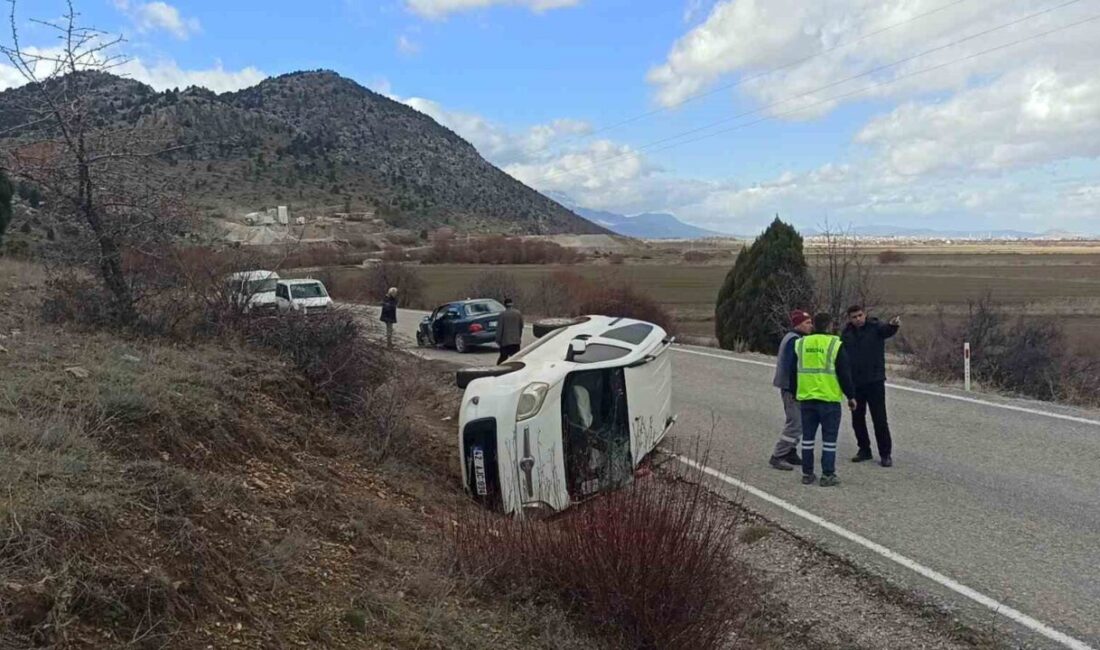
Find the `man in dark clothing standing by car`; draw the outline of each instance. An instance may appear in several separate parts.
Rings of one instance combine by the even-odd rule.
[[[397,321],[397,308],[398,302],[397,298],[398,290],[395,286],[388,290],[382,302],[381,314],[380,319],[385,324],[387,343],[388,347],[393,347],[393,336],[394,326]]]
[[[514,307],[512,299],[507,299],[503,302],[506,308],[500,315],[497,326],[496,335],[496,342],[500,350],[500,355],[498,359],[498,365],[504,362],[519,351],[521,347],[524,324],[522,313]]]
[[[773,384],[780,391],[785,417],[785,424],[769,462],[772,467],[779,470],[789,471],[801,466],[801,461],[796,450],[802,437],[801,413],[791,382],[791,371],[796,361],[795,348],[797,340],[813,332],[813,319],[806,311],[796,310],[790,313],[791,330],[784,336],[780,344]]]
[[[849,321],[842,335],[843,344],[850,358],[856,401],[856,408],[853,413],[853,427],[858,446],[858,453],[851,461],[861,462],[873,459],[865,414],[870,410],[881,466],[892,467],[892,439],[887,417],[885,387],[885,341],[897,333],[901,324],[900,317],[895,317],[885,324],[874,318],[868,318],[862,306],[852,305],[847,311]]]

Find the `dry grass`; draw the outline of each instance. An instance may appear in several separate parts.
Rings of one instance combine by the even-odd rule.
[[[365,417],[338,419],[295,367],[274,354],[224,342],[179,346],[158,338],[124,338],[101,332],[81,332],[33,321],[36,300],[16,304],[12,290],[0,295],[0,313],[35,325],[16,332],[3,328],[5,351],[0,354],[0,579],[0,647],[361,647],[365,644],[401,647],[600,647],[575,632],[560,606],[531,601],[514,603],[472,594],[468,584],[450,573],[438,522],[451,521],[463,504],[448,457],[454,435],[433,408],[453,409],[449,396],[406,401],[407,385],[388,394],[386,401],[413,407],[400,417],[418,437],[399,462],[376,463],[367,443],[379,421]]]

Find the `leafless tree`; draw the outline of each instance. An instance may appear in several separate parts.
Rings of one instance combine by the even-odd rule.
[[[811,276],[804,272],[797,274],[784,270],[770,288],[772,294],[769,303],[771,307],[768,317],[777,335],[781,338],[790,328],[790,313],[795,310],[808,310],[813,313],[815,298],[815,293]]]
[[[60,19],[32,21],[56,36],[58,47],[41,49],[24,45],[20,39],[16,0],[10,0],[10,43],[0,44],[1,51],[26,83],[5,117],[6,128],[0,132],[0,160],[14,177],[25,179],[42,189],[50,216],[70,235],[61,251],[63,264],[88,267],[99,279],[110,304],[108,313],[121,324],[132,324],[138,320],[138,305],[146,288],[127,268],[127,255],[133,251],[148,257],[163,257],[174,239],[185,229],[190,218],[181,201],[154,172],[158,157],[170,152],[167,135],[149,123],[122,125],[103,115],[108,104],[102,90],[117,79],[107,74],[125,62],[117,53],[121,38],[81,24],[72,0],[67,0],[65,13]]]
[[[858,304],[868,309],[878,304],[875,288],[875,269],[873,259],[861,249],[850,227],[841,230],[826,221],[821,230],[822,247],[818,250],[818,310],[832,314],[836,322],[841,323],[848,306]]]

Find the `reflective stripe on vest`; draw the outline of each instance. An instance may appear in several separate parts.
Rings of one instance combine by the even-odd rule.
[[[797,370],[798,377],[797,396],[798,401],[813,400],[831,402],[843,402],[844,398],[836,372],[836,361],[839,354],[841,342],[838,336],[814,334],[801,338],[796,342]]]

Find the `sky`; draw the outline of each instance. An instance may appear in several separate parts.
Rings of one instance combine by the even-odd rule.
[[[330,69],[424,112],[470,141],[488,160],[537,190],[567,196],[579,206],[622,213],[668,212],[699,226],[735,234],[755,234],[776,215],[801,227],[885,225],[970,230],[1068,231],[1100,235],[1100,55],[1100,0],[399,0],[173,0],[74,0],[82,22],[125,37],[122,73],[161,89],[196,84],[221,92],[247,87],[269,76],[305,69]],[[31,48],[56,48],[55,36],[28,19],[61,16],[65,5],[57,0],[18,0],[20,42]],[[0,64],[0,88],[20,83],[14,69]]]

